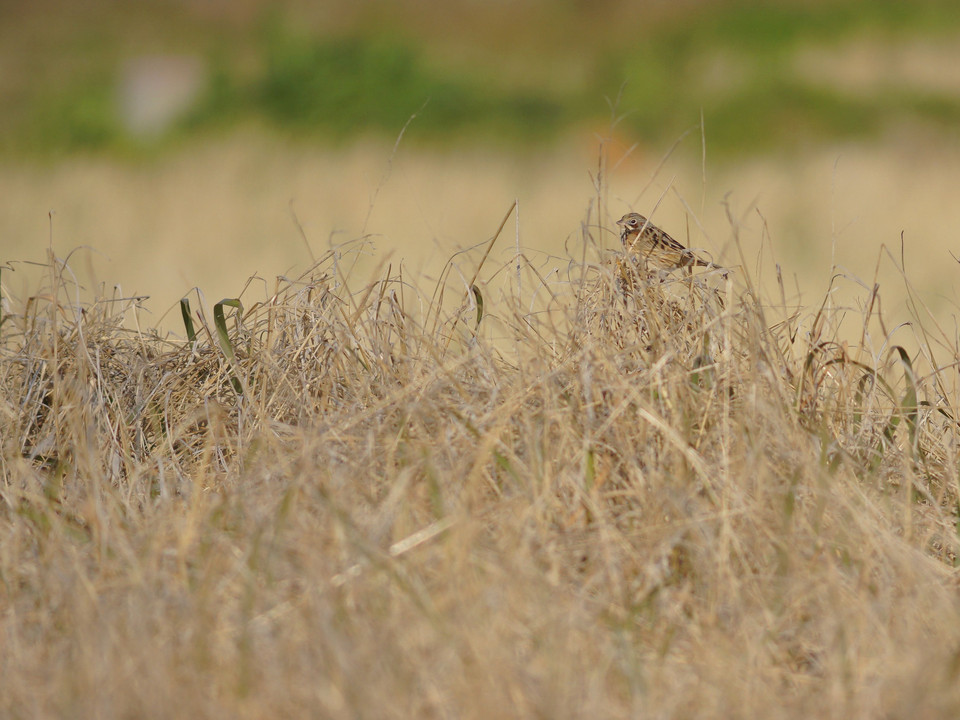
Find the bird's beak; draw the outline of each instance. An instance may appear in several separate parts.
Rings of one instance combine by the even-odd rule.
[[[615,223],[619,226],[626,226],[626,222],[622,219],[620,220],[619,220]]]

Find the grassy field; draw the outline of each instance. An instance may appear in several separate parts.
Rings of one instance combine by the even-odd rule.
[[[512,2],[509,22],[468,2],[328,2],[136,3],[0,3],[0,717],[479,717],[954,718],[960,715],[960,502],[957,298],[958,46],[955,2],[712,2]],[[170,54],[198,59],[208,81],[192,110],[156,136],[134,138],[118,118],[118,81],[131,58]],[[635,209],[733,272],[654,275],[619,258],[615,219]]]
[[[603,255],[596,204],[588,205],[558,273],[509,251],[516,222],[507,206],[497,209],[479,247],[447,264],[434,282],[383,264],[370,281],[348,270],[363,238],[320,253],[309,271],[269,285],[265,301],[187,309],[193,329],[178,341],[156,334],[135,302],[78,288],[77,269],[54,258],[43,269],[42,285],[20,298],[5,292],[0,333],[0,638],[0,714],[6,717],[955,717],[960,710],[960,602],[957,591],[958,424],[957,339],[918,315],[897,341],[881,300],[864,293],[858,343],[837,331],[852,310],[769,298],[747,255],[738,273],[659,276]],[[742,253],[735,224],[723,260]],[[614,200],[601,185],[600,208]]]
[[[358,132],[391,140],[412,114],[420,116],[409,140],[428,146],[460,146],[466,139],[504,145],[550,145],[565,133],[608,117],[610,102],[617,106],[625,133],[652,146],[667,145],[706,114],[714,151],[732,156],[792,148],[795,153],[823,141],[875,139],[899,125],[910,124],[950,133],[960,119],[956,71],[960,13],[952,0],[802,2],[798,0],[688,0],[680,4],[621,0],[588,3],[520,0],[506,9],[457,0],[442,5],[416,0],[332,0],[319,5],[301,0],[247,0],[225,3],[89,0],[81,5],[64,0],[0,3],[0,152],[5,156],[56,157],[65,152],[103,152],[138,157],[162,152],[186,138],[254,124],[304,139],[349,142]],[[189,109],[157,133],[140,137],[123,117],[124,78],[138,60],[171,55],[195,64],[203,82]]]

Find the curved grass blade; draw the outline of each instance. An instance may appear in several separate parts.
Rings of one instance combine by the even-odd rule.
[[[894,346],[891,351],[896,350],[904,367],[904,374],[906,389],[897,409],[890,418],[883,433],[883,437],[886,442],[893,443],[895,432],[902,420],[906,420],[910,443],[911,453],[918,451],[917,440],[917,430],[918,408],[916,381],[916,376],[909,356],[904,348],[900,346]],[[887,384],[883,383],[892,399],[894,399],[892,389]],[[881,379],[879,375],[876,375],[877,379]]]
[[[861,429],[865,397],[872,391],[876,384],[875,377],[875,372],[867,372],[862,375],[858,383],[854,398],[852,422],[853,420],[853,428],[857,431]]]
[[[483,316],[484,304],[483,297],[480,290],[476,284],[471,285],[471,289],[475,298],[477,307],[477,313],[476,324],[478,329]]]
[[[191,315],[189,299],[185,297],[180,300],[181,312],[188,340],[193,347],[196,343],[196,333]]]
[[[901,414],[906,419],[911,449],[915,452],[919,451],[917,431],[918,407],[916,380],[916,375],[912,367],[912,363],[908,354],[904,348],[896,345],[893,349],[897,351],[904,366],[904,375],[906,390],[900,404]]]
[[[233,386],[238,395],[243,393],[243,388],[235,372],[236,364],[235,353],[227,331],[224,310],[224,306],[234,307],[242,313],[243,307],[241,301],[237,298],[231,299],[224,299],[214,305],[214,320],[220,346],[224,354],[231,366]]]
[[[473,276],[470,281],[469,288],[473,289],[480,272],[490,253],[494,244],[499,237],[507,221],[517,205],[517,201],[515,200],[505,215],[498,229],[487,245],[485,252],[478,265]],[[445,353],[453,337],[452,332],[447,338],[443,351]]]

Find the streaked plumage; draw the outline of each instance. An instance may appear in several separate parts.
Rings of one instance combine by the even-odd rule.
[[[660,228],[650,223],[648,219],[637,213],[631,212],[624,215],[617,223],[621,228],[620,239],[627,254],[636,256],[659,268],[668,270],[678,268],[699,266],[715,268],[719,267],[700,258]]]

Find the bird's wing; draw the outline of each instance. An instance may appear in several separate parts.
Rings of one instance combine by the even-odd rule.
[[[652,236],[653,242],[658,245],[683,253],[691,252],[687,248],[677,241],[667,233],[658,227],[650,225],[648,229]]]

